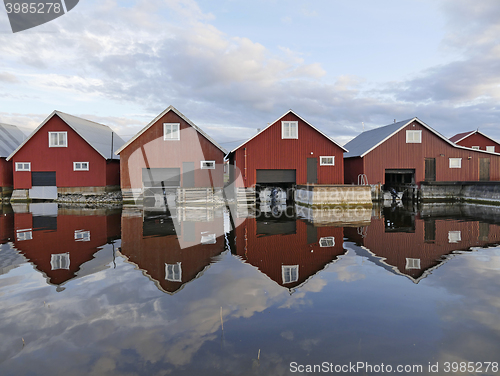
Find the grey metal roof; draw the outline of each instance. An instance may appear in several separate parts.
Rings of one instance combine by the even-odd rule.
[[[391,124],[361,133],[351,141],[343,146],[349,151],[344,154],[344,158],[363,156],[402,128],[416,118],[413,118]]]
[[[50,115],[31,133],[29,137],[12,152],[7,159],[10,160],[24,144],[46,124],[53,116],[57,115],[104,158],[107,159],[120,159],[114,155],[115,151],[119,149],[125,143],[110,127],[58,111],[55,111]]]
[[[7,158],[27,137],[17,126],[0,123],[0,157],[4,157]]]

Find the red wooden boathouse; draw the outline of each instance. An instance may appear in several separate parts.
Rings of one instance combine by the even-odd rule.
[[[258,184],[344,184],[344,171],[343,154],[346,150],[330,138],[295,113],[290,109],[289,111],[251,138],[230,152],[228,156],[230,164],[230,181],[236,181],[237,188],[252,187]],[[240,172],[242,179],[237,179]]]
[[[474,130],[476,131],[471,131],[457,134],[449,139],[451,141],[460,146],[468,147],[474,149],[479,150],[483,150],[493,152],[500,153],[500,145],[497,141],[481,132],[478,130]]]
[[[44,120],[32,133],[7,159],[13,163],[14,191],[12,199],[56,199],[58,193],[102,192],[108,190],[119,190],[119,159],[113,152],[125,142],[107,126],[64,113],[55,110],[51,115]]]

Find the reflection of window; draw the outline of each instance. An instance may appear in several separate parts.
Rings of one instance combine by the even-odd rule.
[[[296,121],[282,121],[282,139],[298,139],[298,122]]]
[[[89,169],[89,162],[73,162],[74,170],[75,171],[88,171]]]
[[[334,156],[320,156],[320,166],[334,166]]]
[[[164,123],[164,140],[180,140],[180,124],[178,123]]]
[[[49,147],[67,147],[67,132],[49,132]]]
[[[461,162],[462,158],[449,158],[449,168],[461,168]]]
[[[472,146],[472,149],[476,150],[480,150],[480,147],[478,146]]]
[[[70,262],[70,258],[69,253],[65,253],[61,254],[52,254],[51,257],[51,269],[53,270],[64,269],[69,270]]]
[[[16,236],[18,241],[32,240],[32,229],[22,229],[16,231]]]
[[[486,151],[493,152],[495,152],[495,146],[486,146]]]
[[[201,169],[215,169],[215,161],[201,161]]]
[[[457,243],[461,241],[461,231],[449,231],[448,234],[449,243]]]
[[[422,131],[420,130],[407,130],[406,133],[406,143],[420,143],[422,142],[421,135],[422,135]]]
[[[90,235],[90,231],[80,230],[76,230],[74,234],[75,241],[89,241],[91,240]]]
[[[181,282],[182,280],[182,274],[181,263],[179,262],[175,264],[165,264],[165,275],[166,273],[165,279],[169,281],[177,282]]]
[[[282,274],[283,284],[285,284],[295,282],[298,280],[298,271],[299,265],[282,265]]]
[[[201,239],[201,243],[204,244],[216,244],[216,234],[203,234],[202,232]]]
[[[406,258],[406,269],[420,269],[420,259],[410,258]]]
[[[15,165],[15,170],[18,171],[30,171],[31,169],[31,163],[29,162],[16,162]]]
[[[334,237],[321,237],[319,241],[320,247],[332,247],[336,244],[335,243]]]

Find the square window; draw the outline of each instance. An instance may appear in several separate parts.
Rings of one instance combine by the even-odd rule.
[[[486,151],[491,152],[495,152],[495,146],[486,146]]]
[[[16,231],[16,237],[18,241],[32,240],[32,229],[22,229]]]
[[[89,171],[89,162],[73,162],[73,166],[74,171]]]
[[[164,140],[180,140],[180,123],[164,123]]]
[[[70,264],[70,258],[69,253],[64,253],[60,254],[52,254],[51,257],[51,269],[54,270],[62,269],[69,270]]]
[[[216,234],[212,233],[213,234],[203,234],[202,232],[201,239],[201,243],[204,244],[216,244]]]
[[[321,237],[319,241],[320,247],[331,247],[335,246],[335,242],[334,237]]]
[[[201,169],[215,169],[215,161],[201,161]]]
[[[15,165],[15,170],[18,171],[30,171],[31,169],[31,163],[29,162],[16,162]]]
[[[182,282],[182,274],[181,263],[179,262],[175,264],[165,264],[165,272],[166,274],[165,279],[169,281],[176,282]]]
[[[476,150],[480,150],[480,147],[478,146],[472,146],[472,149]]]
[[[461,241],[461,231],[449,231],[448,236],[449,243],[457,243]]]
[[[406,258],[406,269],[421,269],[420,264],[420,259],[410,258]]]
[[[80,230],[76,230],[74,234],[75,241],[90,241],[91,239],[90,235],[90,231]]]
[[[282,121],[282,139],[298,139],[298,122],[296,121]]]
[[[449,168],[461,168],[461,162],[462,158],[449,158]]]
[[[334,166],[335,157],[333,156],[320,156],[320,166]]]
[[[285,284],[295,282],[298,280],[298,271],[299,265],[282,265],[282,276],[283,284]]]
[[[407,130],[406,133],[406,143],[421,143],[422,141],[422,131],[420,130]]]
[[[49,147],[67,147],[67,132],[49,132]]]

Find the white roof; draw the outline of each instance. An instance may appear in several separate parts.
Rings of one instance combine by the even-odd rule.
[[[119,154],[122,151],[138,138],[162,117],[170,111],[172,111],[175,113],[202,135],[215,146],[225,154],[228,152],[223,148],[214,140],[203,131],[184,115],[174,107],[171,105],[161,113],[147,125],[116,151],[115,154]]]
[[[125,143],[110,127],[58,111],[55,111],[45,119],[31,134],[22,144],[17,147],[15,151],[11,153],[7,160],[9,160],[50,120],[53,116],[57,115],[71,128],[91,146],[105,159],[119,159],[115,157],[113,158],[115,151]]]
[[[25,140],[27,136],[17,127],[13,125],[6,124],[0,123],[0,157],[6,158]]]

